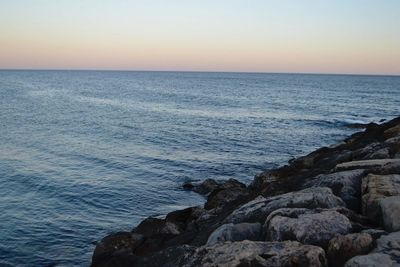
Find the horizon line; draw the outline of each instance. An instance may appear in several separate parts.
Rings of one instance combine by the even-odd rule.
[[[362,73],[340,73],[318,72],[274,72],[252,71],[218,71],[194,70],[162,70],[140,69],[99,69],[81,68],[73,68],[69,69],[65,68],[0,68],[0,71],[74,71],[111,72],[170,72],[198,73],[225,73],[248,74],[277,74],[308,75],[331,75],[354,76],[381,76],[400,77],[400,74],[384,74]]]

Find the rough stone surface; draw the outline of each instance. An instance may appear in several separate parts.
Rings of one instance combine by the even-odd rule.
[[[373,238],[369,234],[363,233],[353,233],[355,234],[338,235],[331,239],[328,246],[327,253],[328,260],[331,266],[336,267],[343,266],[346,261],[353,257],[360,255],[366,254],[372,250],[373,246]]]
[[[395,126],[386,130],[385,130],[383,135],[385,139],[394,138],[392,137],[399,136],[400,134],[400,124],[399,124]]]
[[[346,206],[350,209],[357,211],[360,209],[361,179],[365,174],[365,170],[355,170],[345,171],[328,174],[323,174],[316,177],[310,181],[305,183],[304,186],[305,188],[310,187],[328,187],[332,189],[333,194],[340,197],[346,204]]]
[[[344,266],[345,267],[395,267],[399,267],[399,265],[393,260],[392,260],[390,256],[382,253],[372,253],[367,255],[361,256],[357,256],[349,260]]]
[[[386,231],[378,229],[367,229],[360,232],[363,233],[368,234],[375,240],[379,238],[383,235],[387,235],[388,233]]]
[[[216,229],[210,236],[207,242],[207,245],[213,245],[219,242],[230,241],[238,241],[249,240],[256,241],[261,240],[262,226],[260,223],[241,223],[239,224],[225,224]]]
[[[380,201],[380,205],[382,214],[383,224],[386,231],[391,232],[400,231],[400,196],[392,196],[394,197],[389,197],[385,198]]]
[[[333,210],[320,210],[298,209],[280,209],[270,214],[265,223],[264,228],[266,235],[266,240],[271,241],[296,240],[304,244],[309,244],[323,247],[327,247],[329,241],[337,234],[347,234],[353,229],[350,220],[345,216]]]
[[[381,211],[379,203],[381,199],[391,196],[395,196],[400,195],[400,175],[380,175],[368,174],[362,181],[362,211],[364,215],[375,221],[379,221],[381,217]]]
[[[400,232],[395,232],[388,235],[381,236],[376,242],[376,247],[369,255],[355,257],[351,259],[346,263],[345,267],[371,266],[375,267],[380,266],[393,266],[400,267]]]
[[[316,187],[314,188],[309,188],[299,191],[268,198],[259,197],[252,201],[247,203],[234,211],[226,218],[225,222],[229,223],[250,222],[255,222],[264,223],[268,215],[275,210],[282,208],[306,208],[310,209],[319,208],[332,208],[341,206],[345,206],[342,200],[334,195],[333,194],[331,189],[324,187]]]
[[[227,204],[236,200],[245,199],[249,196],[249,192],[245,185],[233,179],[230,179],[222,185],[213,190],[208,196],[207,201],[205,204],[204,208],[208,210],[216,208],[223,208]]]
[[[135,234],[130,232],[120,232],[105,237],[97,244],[92,257],[92,266],[106,266],[114,260],[116,260],[112,258],[121,254],[131,254],[144,240],[144,236],[139,234]]]
[[[272,267],[285,266],[289,267],[293,266],[308,266],[312,267],[327,266],[324,250],[319,247],[307,245],[303,245],[297,242],[264,242],[242,241],[240,242],[233,242],[219,243],[213,246],[209,246],[201,247],[195,251],[195,253],[190,256],[188,260],[183,266],[188,267],[196,267],[200,266],[207,267],[248,267],[259,266]]]
[[[374,159],[370,160],[367,160],[353,161],[341,163],[337,165],[336,166],[334,171],[341,171],[359,169],[368,169],[368,170],[372,169],[383,170],[394,164],[400,164],[400,159]]]

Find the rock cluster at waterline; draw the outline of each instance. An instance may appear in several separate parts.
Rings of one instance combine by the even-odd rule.
[[[321,148],[305,156],[290,161],[288,165],[276,169],[268,170],[256,176],[251,184],[247,186],[233,179],[224,182],[207,180],[200,184],[184,184],[185,188],[208,196],[204,207],[193,207],[169,213],[164,219],[148,218],[143,221],[130,232],[120,232],[105,237],[97,244],[92,260],[92,267],[127,266],[329,266],[398,266],[400,262],[400,117],[383,124],[368,124],[365,131],[356,133],[337,145]]]

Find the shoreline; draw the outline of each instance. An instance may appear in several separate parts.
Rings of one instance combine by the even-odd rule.
[[[203,207],[192,207],[168,213],[164,219],[150,217],[142,221],[130,232],[119,232],[105,237],[97,245],[92,256],[92,266],[295,266],[357,266],[361,263],[381,264],[385,263],[400,263],[398,255],[400,247],[379,245],[387,241],[400,242],[400,116],[390,121],[380,124],[372,123],[365,125],[365,131],[355,133],[338,144],[320,148],[307,155],[289,161],[288,165],[265,171],[255,176],[254,180],[248,186],[233,179],[225,181],[216,181],[208,179],[198,184],[185,183],[184,188],[208,196]]]

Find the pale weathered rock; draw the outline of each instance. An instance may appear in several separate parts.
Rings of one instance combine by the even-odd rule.
[[[293,266],[308,266],[312,267],[327,266],[324,250],[319,247],[307,245],[303,245],[297,242],[263,242],[242,241],[238,242],[233,242],[219,243],[213,246],[206,246],[198,248],[187,260],[183,266],[186,267],[196,267],[200,266],[207,267],[251,267],[255,266],[262,267],[278,267],[285,266],[289,267]]]
[[[373,238],[369,234],[363,233],[353,233],[355,234],[338,235],[331,239],[328,246],[327,253],[328,260],[331,266],[336,267],[343,266],[344,263],[351,258],[360,255],[366,254],[372,250],[373,246]]]
[[[319,175],[310,181],[305,183],[304,186],[305,188],[310,187],[328,187],[332,189],[333,194],[340,197],[346,204],[348,208],[356,211],[360,209],[361,181],[362,177],[365,175],[365,171],[356,169],[356,170],[345,171]]]
[[[323,247],[327,247],[328,242],[337,234],[347,234],[353,229],[350,220],[345,216],[333,210],[328,210],[290,209],[280,209],[270,214],[267,219],[264,226],[264,231],[266,234],[266,240],[272,241],[295,240],[305,244],[317,245]]]
[[[331,208],[345,206],[342,200],[334,195],[333,194],[331,189],[324,187],[317,187],[313,188],[309,188],[299,191],[276,196],[268,198],[259,197],[235,210],[226,218],[225,223],[255,222],[264,223],[268,215],[275,210],[282,208],[306,208],[310,209],[319,208]]]
[[[381,210],[382,214],[383,224],[386,231],[391,232],[400,231],[400,196],[391,196],[393,197],[388,197],[381,200],[380,203]]]
[[[238,224],[225,224],[216,229],[210,236],[207,241],[207,245],[213,245],[219,242],[230,241],[238,241],[249,240],[256,241],[261,240],[262,229],[262,225],[259,223],[242,223]]]
[[[381,199],[391,196],[395,196],[400,195],[400,175],[378,175],[370,174],[363,178],[362,183],[362,213],[371,219],[377,221],[375,222],[380,222],[381,215],[381,211],[379,203]]]
[[[367,160],[353,161],[341,163],[335,166],[334,172],[341,171],[359,169],[369,169],[367,170],[374,169],[384,171],[394,165],[398,166],[399,163],[400,165],[400,159],[374,159],[370,160]]]

